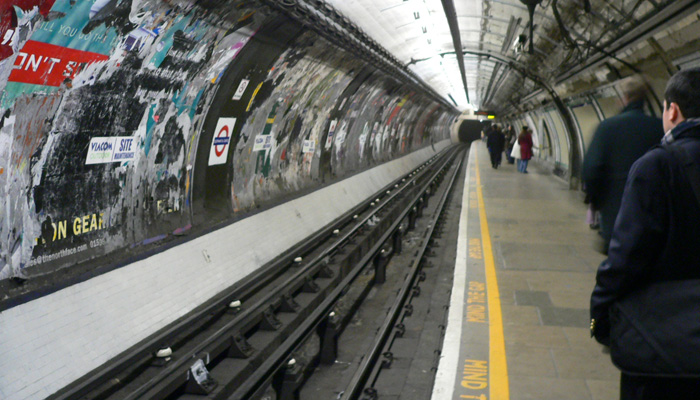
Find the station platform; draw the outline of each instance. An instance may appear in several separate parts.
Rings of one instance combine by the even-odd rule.
[[[527,174],[518,173],[515,165],[505,163],[493,170],[485,143],[476,141],[471,145],[463,195],[454,280],[446,335],[432,396],[433,400],[452,399],[509,400],[598,400],[618,398],[620,374],[589,333],[589,298],[594,285],[596,268],[605,257],[592,248],[597,234],[585,222],[586,209],[581,192],[569,190],[566,182],[531,162]]]
[[[460,218],[454,282],[444,343],[432,395],[433,400],[459,399],[500,400],[536,399],[541,400],[608,400],[618,398],[619,373],[589,334],[588,307],[597,267],[604,257],[592,248],[596,234],[585,222],[586,209],[580,192],[568,190],[568,184],[532,162],[528,174],[518,174],[514,165],[504,164],[492,170],[484,142],[473,142],[468,155],[460,215],[452,213],[450,218]],[[442,143],[351,178],[140,261],[2,312],[0,316],[0,399],[44,399],[205,301],[248,272],[243,266],[252,268],[274,257],[274,251],[293,245],[306,231],[313,232],[450,144]],[[287,227],[270,236],[271,226]],[[232,237],[247,238],[236,243],[223,239]],[[430,384],[420,381],[421,389],[430,390]],[[233,259],[240,268],[226,268]],[[423,374],[433,376],[427,367]]]

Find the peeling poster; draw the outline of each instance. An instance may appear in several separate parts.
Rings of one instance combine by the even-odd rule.
[[[333,142],[333,138],[337,124],[338,120],[332,120],[330,124],[329,131],[327,137],[326,143],[325,144],[325,148],[326,150],[330,149]]]

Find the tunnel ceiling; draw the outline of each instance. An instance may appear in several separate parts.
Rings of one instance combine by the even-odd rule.
[[[522,100],[532,98],[542,87],[534,82],[538,79],[551,87],[572,85],[572,81],[585,75],[598,76],[599,80],[613,79],[636,70],[631,64],[639,60],[639,53],[650,53],[639,47],[648,47],[657,52],[678,52],[682,40],[668,41],[657,47],[664,38],[672,37],[685,25],[698,23],[697,10],[700,2],[683,0],[543,0],[535,7],[533,53],[529,53],[530,19],[527,4],[538,0],[327,0],[333,7],[346,16],[443,96],[454,101],[462,111],[468,108],[489,109],[503,113],[519,111]],[[464,87],[448,17],[453,14],[463,53],[466,88]],[[697,51],[697,44],[685,42],[685,53]],[[535,74],[531,80],[523,74]],[[677,22],[671,29],[669,21]]]

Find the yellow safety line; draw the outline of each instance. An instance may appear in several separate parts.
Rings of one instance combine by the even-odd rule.
[[[486,217],[478,161],[478,157],[475,152],[476,182],[482,240],[487,290],[487,295],[489,318],[489,372],[490,400],[509,400],[509,384],[507,368],[502,315],[498,285],[488,223]]]

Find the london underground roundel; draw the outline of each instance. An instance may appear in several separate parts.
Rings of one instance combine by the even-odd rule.
[[[208,165],[210,166],[223,164],[227,162],[228,150],[232,134],[236,119],[234,118],[220,118],[217,123],[216,129],[212,139]]]

